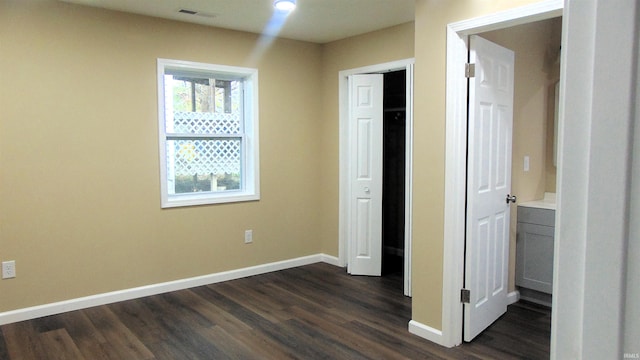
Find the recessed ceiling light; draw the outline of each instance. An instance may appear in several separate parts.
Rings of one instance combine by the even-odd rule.
[[[277,10],[289,12],[294,10],[296,7],[296,0],[275,0],[274,2],[274,6]]]

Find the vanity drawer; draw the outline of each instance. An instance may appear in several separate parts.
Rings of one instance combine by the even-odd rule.
[[[517,223],[525,223],[541,225],[555,227],[555,210],[551,209],[537,208],[532,207],[518,206],[517,211]]]

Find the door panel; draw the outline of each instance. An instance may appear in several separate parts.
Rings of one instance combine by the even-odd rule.
[[[507,305],[507,291],[510,212],[506,198],[510,191],[511,183],[511,163],[513,108],[513,79],[514,57],[513,52],[476,36],[470,36],[470,57],[475,66],[476,77],[469,79],[469,118],[467,192],[467,226],[465,260],[465,286],[470,292],[470,303],[464,305],[464,341],[470,341],[506,311]]]
[[[361,275],[380,276],[381,272],[382,248],[382,151],[383,117],[383,75],[378,74],[370,75],[354,75],[349,77],[350,105],[350,131],[357,138],[352,143],[350,164],[354,164],[351,171],[352,185],[350,191],[350,222],[356,226],[351,226],[348,271],[354,275]]]

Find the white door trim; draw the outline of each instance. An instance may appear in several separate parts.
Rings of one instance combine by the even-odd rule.
[[[339,266],[346,266],[349,252],[348,236],[350,187],[348,174],[350,169],[349,158],[349,148],[350,138],[348,122],[349,118],[348,99],[348,77],[352,75],[372,73],[382,73],[391,71],[406,70],[407,77],[406,130],[405,199],[405,275],[404,294],[411,297],[411,261],[412,223],[412,189],[413,139],[413,67],[415,60],[411,58],[386,63],[339,71],[339,187]]]
[[[444,230],[443,289],[442,329],[441,345],[450,347],[458,345],[462,342],[463,311],[460,301],[460,290],[463,286],[464,271],[465,209],[466,189],[466,152],[467,142],[466,138],[467,128],[466,120],[467,106],[467,83],[464,73],[464,67],[467,57],[467,39],[469,35],[551,18],[561,16],[564,4],[562,0],[547,0],[541,2],[489,15],[453,23],[447,26],[446,111],[445,197],[444,220]]]

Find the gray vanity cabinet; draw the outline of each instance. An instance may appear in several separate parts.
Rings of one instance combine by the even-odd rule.
[[[515,284],[520,287],[548,294],[552,293],[554,247],[555,210],[541,208],[518,206],[516,256],[516,273]]]

